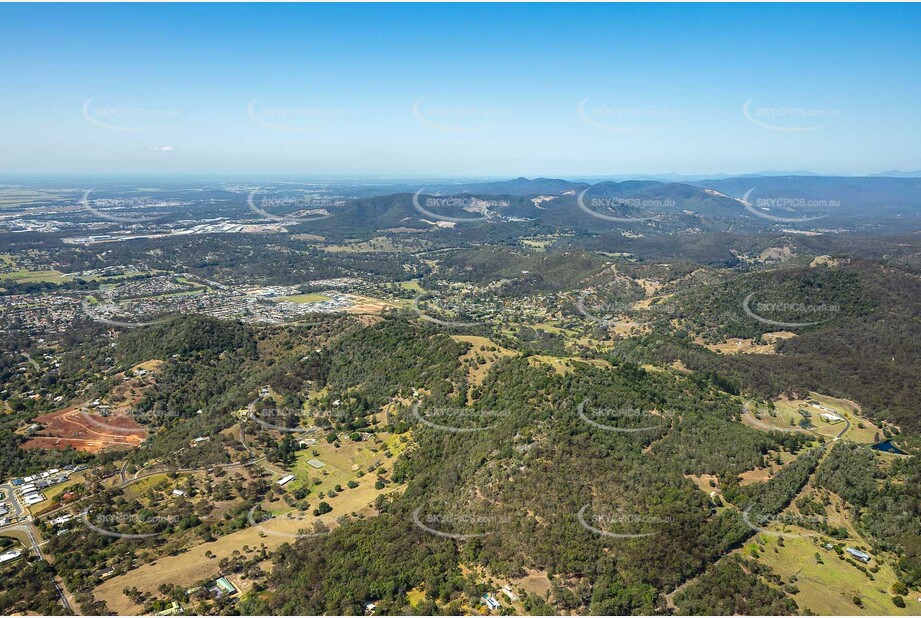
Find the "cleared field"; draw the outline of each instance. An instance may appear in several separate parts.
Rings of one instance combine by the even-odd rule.
[[[705,474],[699,475],[693,475],[685,474],[684,476],[690,480],[703,492],[709,496],[713,493],[720,493],[718,476]],[[715,484],[712,486],[710,485],[711,481]]]
[[[0,530],[0,537],[5,537],[14,539],[20,542],[21,547],[14,547],[10,549],[20,549],[24,555],[28,554],[31,543],[26,532],[22,530],[8,528],[4,530]]]
[[[330,300],[332,299],[328,296],[317,293],[309,293],[307,294],[303,294],[274,298],[273,300],[279,302],[283,301],[296,303],[299,304],[306,304]]]
[[[795,333],[784,331],[779,331],[772,333],[766,333],[759,339],[731,338],[721,343],[713,344],[707,343],[702,340],[697,340],[697,343],[711,350],[719,353],[731,355],[738,354],[776,354],[776,345],[778,341],[795,337]]]
[[[763,543],[765,550],[759,553],[758,560],[770,567],[788,583],[794,574],[797,579],[794,584],[800,591],[793,596],[802,611],[807,608],[818,615],[916,615],[921,613],[921,603],[916,602],[919,592],[913,591],[905,598],[907,608],[898,608],[892,602],[891,586],[897,579],[890,564],[881,564],[872,581],[863,573],[816,540],[791,537],[784,538],[782,547],[775,536],[761,534],[758,538]],[[757,547],[757,543],[749,543],[743,550],[744,556],[749,557],[751,548]],[[853,603],[854,596],[861,598],[862,607]],[[817,553],[821,559],[821,564],[814,558]]]
[[[85,477],[83,473],[78,473],[71,476],[69,480],[63,483],[44,489],[42,493],[47,497],[45,501],[28,508],[29,512],[34,516],[39,514],[49,509],[59,506],[54,500],[55,497],[66,492],[69,488],[85,483]]]
[[[554,369],[558,374],[563,375],[574,371],[575,367],[574,363],[584,363],[603,368],[609,368],[610,364],[606,361],[599,359],[588,359],[573,357],[559,357],[544,355],[533,355],[528,358],[528,363],[533,366],[548,365]]]
[[[302,450],[289,473],[297,477],[290,483],[290,487],[309,487],[314,494],[328,491],[339,485],[345,488],[350,480],[358,482],[360,487],[369,482],[373,487],[377,475],[366,471],[374,463],[378,463],[387,468],[406,445],[397,436],[385,435],[381,444],[375,444],[371,441],[363,442],[343,441],[339,448],[329,443],[321,436],[317,443]],[[350,497],[355,490],[347,489],[332,500]],[[308,462],[313,459],[319,460],[326,465],[318,469],[311,466]],[[395,454],[390,458],[386,457],[385,452],[388,449]],[[357,473],[364,469],[364,476],[359,478]],[[314,484],[314,480],[319,480],[320,484]]]
[[[160,585],[167,583],[186,585],[221,574],[219,563],[224,558],[231,558],[235,552],[250,555],[264,547],[271,551],[294,540],[292,536],[305,529],[310,530],[316,521],[332,529],[338,526],[337,518],[346,515],[369,517],[377,514],[372,505],[379,495],[402,490],[402,486],[390,485],[381,490],[375,489],[376,474],[367,474],[359,480],[348,461],[348,450],[333,455],[324,450],[320,457],[327,465],[325,469],[335,468],[336,472],[325,478],[321,486],[312,486],[313,492],[309,499],[311,506],[319,503],[318,493],[331,488],[345,478],[355,478],[359,487],[345,490],[334,497],[323,498],[334,508],[331,512],[318,516],[308,513],[299,513],[283,506],[283,501],[268,502],[263,506],[276,518],[222,537],[210,543],[200,543],[177,555],[165,557],[104,582],[94,590],[94,595],[105,602],[114,613],[125,615],[140,615],[144,608],[136,604],[123,594],[123,588],[135,586],[142,591],[156,595]],[[307,458],[300,458],[297,468]],[[357,448],[352,453],[361,454]],[[380,456],[386,462],[393,461]],[[151,483],[157,483],[157,476]]]
[[[32,190],[21,188],[11,188],[9,189],[0,189],[0,207],[15,206],[24,206],[64,200],[69,198],[61,193],[38,190]]]
[[[3,273],[0,273],[0,280],[9,279],[17,283],[28,283],[43,282],[60,283],[66,280],[64,274],[55,270],[47,270],[33,271],[21,269]]]
[[[146,430],[131,418],[120,416],[103,417],[83,412],[78,406],[36,417],[34,421],[46,426],[37,434],[21,446],[25,449],[41,448],[46,449],[64,449],[70,446],[78,450],[93,453],[112,447],[120,447],[129,448],[138,446],[147,436]]]
[[[292,240],[296,240],[308,242],[320,242],[325,241],[325,237],[313,234],[295,234],[290,236]]]
[[[364,242],[348,242],[344,244],[336,245],[329,245],[322,248],[326,251],[336,253],[357,253],[380,252],[396,252],[401,250],[401,246],[388,237],[376,237]]]
[[[812,392],[807,399],[789,400],[785,398],[780,398],[774,401],[777,417],[772,417],[767,414],[762,414],[762,421],[780,426],[791,427],[791,421],[797,424],[804,418],[800,411],[807,411],[814,427],[809,432],[831,438],[837,435],[845,426],[844,421],[830,422],[822,418],[821,414],[833,414],[849,421],[851,425],[842,437],[861,444],[871,444],[876,442],[877,434],[881,435],[881,429],[872,422],[860,415],[860,408],[856,403]]]
[[[515,352],[499,346],[486,337],[472,336],[452,335],[452,340],[469,343],[472,347],[464,354],[458,358],[463,364],[469,360],[475,361],[473,366],[468,369],[467,380],[472,385],[481,385],[483,381],[494,363],[503,358],[515,355]],[[496,348],[490,351],[486,348]],[[482,364],[476,359],[482,359]]]
[[[378,313],[389,308],[394,308],[400,306],[395,303],[389,301],[367,297],[355,294],[345,294],[354,304],[345,311],[348,313],[356,314],[367,313]]]
[[[785,466],[796,459],[797,456],[785,451],[778,453],[771,453],[770,465],[768,467],[751,470],[741,473],[739,476],[741,486],[767,481],[780,471]],[[779,455],[782,464],[777,465],[774,460],[774,455]]]
[[[401,288],[414,291],[418,293],[423,293],[424,291],[420,284],[418,280],[411,280],[399,283]]]

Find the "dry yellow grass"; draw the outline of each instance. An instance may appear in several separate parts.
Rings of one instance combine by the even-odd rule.
[[[387,309],[400,306],[388,301],[363,296],[355,294],[345,294],[354,304],[346,310],[347,313],[354,314],[358,314],[379,313]]]
[[[593,365],[597,367],[609,368],[610,364],[606,361],[599,359],[585,359],[574,357],[559,357],[543,355],[533,355],[528,358],[528,362],[533,366],[548,365],[554,369],[559,375],[564,375],[575,371],[575,367],[574,363],[583,363]]]
[[[776,354],[776,345],[779,340],[788,339],[796,336],[795,333],[784,331],[763,334],[759,340],[740,338],[731,338],[724,342],[716,344],[710,344],[698,339],[696,342],[713,351],[725,354]]]
[[[719,487],[719,480],[717,476],[705,474],[699,475],[693,475],[685,474],[684,476],[690,480],[702,491],[709,496],[712,493],[721,493]],[[710,485],[711,480],[714,484],[714,486]]]
[[[374,489],[375,476],[368,475],[359,481],[359,487],[345,491],[335,498],[327,498],[334,511],[316,518],[309,513],[289,519],[281,516],[255,527],[250,527],[219,538],[213,542],[195,545],[179,555],[167,556],[104,582],[93,591],[96,598],[104,600],[112,612],[121,615],[140,615],[144,608],[136,604],[122,593],[123,588],[133,586],[144,592],[157,595],[160,584],[171,583],[188,586],[206,578],[216,577],[221,574],[219,564],[222,558],[231,558],[235,551],[242,552],[245,545],[251,550],[258,550],[264,546],[270,551],[294,540],[293,536],[305,529],[311,529],[313,522],[318,521],[332,529],[338,526],[337,518],[354,512],[361,516],[372,516],[377,513],[371,506],[378,495],[401,490],[391,485],[385,490]],[[268,502],[264,508],[271,508],[272,504]],[[206,552],[213,554],[212,558],[206,557]]]
[[[357,481],[358,487],[345,489],[334,497],[323,497],[334,509],[329,513],[315,517],[311,512],[299,513],[280,500],[262,503],[263,509],[275,515],[274,519],[219,538],[214,542],[198,544],[175,556],[167,556],[104,582],[93,591],[96,597],[106,602],[110,610],[118,614],[136,615],[144,611],[121,592],[124,588],[135,586],[142,591],[155,594],[162,583],[190,585],[202,579],[219,576],[219,564],[222,558],[231,557],[234,551],[242,552],[245,545],[251,550],[265,546],[269,551],[294,540],[293,536],[304,530],[311,530],[316,521],[332,529],[338,525],[337,519],[343,516],[372,516],[377,513],[372,506],[378,495],[401,491],[403,486],[390,484],[379,490],[374,488],[378,475],[369,473],[359,478],[357,471],[377,461],[385,471],[389,471],[396,456],[408,444],[395,435],[382,434],[383,444],[346,441],[338,448],[323,441],[302,451],[292,471],[298,478],[285,487],[293,488],[303,483],[313,489],[309,501],[312,507],[318,504],[320,491],[326,493],[339,483],[345,488],[349,480]],[[156,475],[125,488],[132,493],[142,493],[153,484],[165,479],[167,475]],[[305,462],[313,458],[319,459],[327,465],[319,471],[310,467]],[[307,484],[310,478],[320,478],[321,485]],[[384,456],[385,447],[395,454],[390,459]],[[210,552],[216,557],[208,558],[205,552]]]
[[[453,340],[469,343],[472,347],[458,359],[462,363],[479,358],[484,359],[483,365],[476,362],[468,369],[467,380],[470,385],[481,385],[494,363],[503,358],[515,355],[515,352],[499,346],[486,337],[474,336],[452,335]],[[468,403],[473,403],[469,394],[468,395]],[[492,352],[487,348],[496,348]]]

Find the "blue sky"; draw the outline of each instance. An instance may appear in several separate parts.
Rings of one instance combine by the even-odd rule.
[[[352,177],[592,176],[665,173],[706,174],[788,170],[849,174],[921,169],[921,79],[921,6],[911,5],[405,5],[4,5],[0,5],[0,174],[165,175]]]

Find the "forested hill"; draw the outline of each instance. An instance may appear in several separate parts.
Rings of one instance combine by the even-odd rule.
[[[462,419],[451,418],[461,431],[445,430],[445,416],[426,416],[428,411],[456,409],[461,400],[451,376],[423,400],[421,411],[408,404],[399,406],[390,422],[411,429],[414,445],[395,465],[394,480],[408,483],[404,493],[378,501],[379,517],[347,523],[323,539],[301,540],[278,557],[269,591],[249,598],[245,611],[259,613],[357,613],[366,599],[375,599],[384,613],[403,613],[406,590],[421,587],[438,606],[450,608],[468,586],[461,574],[462,566],[480,565],[496,575],[515,577],[532,568],[552,574],[557,609],[622,614],[662,611],[663,595],[754,534],[735,509],[719,510],[685,475],[714,474],[727,481],[730,494],[737,474],[763,466],[769,449],[798,453],[806,446],[803,436],[758,431],[739,424],[740,402],[709,382],[617,363],[601,367],[576,362],[573,372],[560,374],[548,366],[517,356],[495,365]],[[397,330],[369,329],[340,350],[342,366],[356,360],[365,340],[378,348],[381,360],[395,353]],[[793,469],[765,487],[764,512],[782,509],[806,480]],[[370,393],[393,392],[402,379],[398,370],[375,377]],[[635,410],[637,415],[611,415],[602,428],[589,422],[604,410]],[[624,539],[595,534],[579,521],[588,522]],[[420,519],[452,539],[425,531],[415,521]],[[759,492],[737,493],[741,501],[761,500]],[[807,475],[816,463],[806,456],[800,466]],[[529,607],[542,608],[544,599],[528,599]],[[612,425],[628,431],[610,431]]]

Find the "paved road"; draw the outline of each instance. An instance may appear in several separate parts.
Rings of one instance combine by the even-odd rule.
[[[5,500],[10,504],[10,512],[7,516],[12,518],[15,517],[17,518],[26,515],[25,509],[20,502],[16,494],[15,487],[10,482],[5,484],[0,484],[0,491],[2,491],[5,496]]]
[[[54,576],[51,576],[51,581],[60,598],[62,604],[69,614],[73,615],[77,615],[69,601],[64,591],[58,583]]]
[[[850,427],[850,422],[847,418],[843,418],[843,419],[845,423],[845,427],[835,436],[834,440],[839,440],[846,432]]]
[[[3,533],[16,532],[21,532],[25,533],[27,537],[32,550],[41,561],[46,559],[41,549],[42,541],[39,540],[38,534],[33,525],[29,522],[23,522],[8,526],[3,529]]]

